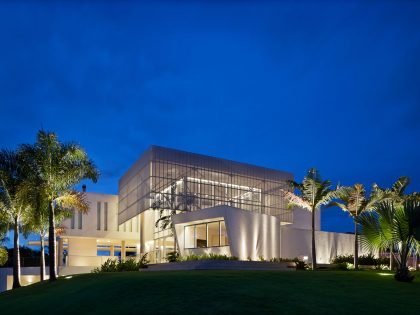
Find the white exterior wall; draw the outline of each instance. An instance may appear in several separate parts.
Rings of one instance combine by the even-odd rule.
[[[220,253],[235,256],[243,260],[250,258],[257,261],[261,256],[267,259],[280,256],[280,223],[279,219],[273,216],[257,213],[227,206],[217,206],[211,208],[203,209],[192,212],[179,214],[173,217],[178,239],[178,244],[181,250],[181,255],[187,255],[191,253]],[[195,223],[213,222],[211,221],[224,220],[228,237],[229,246],[194,249],[184,249],[184,226]]]
[[[291,258],[306,256],[311,260],[311,213],[303,210],[298,211],[297,223],[283,226],[276,217],[252,212],[228,206],[218,206],[192,212],[179,214],[174,217],[174,221],[179,244],[182,255],[210,253],[226,254],[239,257],[242,261],[248,259],[257,260],[261,257],[267,260],[274,257]],[[229,246],[191,249],[184,249],[184,225],[210,222],[224,219],[229,240]],[[348,234],[316,231],[316,239],[317,261],[321,263],[329,263],[335,256],[354,254],[354,235]],[[368,254],[364,250],[360,248],[359,255]],[[301,229],[295,227],[299,226],[306,227]],[[319,229],[319,213],[318,215],[318,225]]]
[[[316,231],[315,236],[317,258],[317,262],[325,264],[330,263],[333,258],[339,255],[354,255],[354,235],[350,234],[329,232]],[[281,228],[281,258],[293,258],[301,256],[307,256],[310,262],[312,256],[311,244],[312,240],[311,235],[311,230],[291,228],[287,226]],[[359,247],[359,255],[364,255],[369,253]]]
[[[116,250],[122,249],[118,247],[135,246],[139,247],[140,239],[140,228],[138,219],[134,217],[131,232],[127,228],[125,233],[122,226],[118,228],[118,196],[114,195],[93,193],[88,192],[85,197],[89,204],[89,209],[88,213],[82,215],[82,228],[79,230],[79,214],[76,210],[74,217],[74,228],[72,228],[71,219],[67,219],[61,224],[65,229],[65,233],[61,237],[60,243],[67,243],[67,251],[66,264],[63,260],[62,252],[59,250],[59,258],[58,262],[60,267],[92,267],[99,266],[109,258],[113,258]],[[110,252],[110,256],[97,256],[98,245],[102,245],[113,246],[114,250],[109,247]],[[100,202],[100,229],[98,229],[98,202]],[[105,216],[105,201],[107,204],[107,219]],[[107,224],[106,225],[107,229],[105,231],[105,219]],[[125,252],[120,255],[126,255]]]
[[[293,209],[293,222],[294,223],[285,225],[285,226],[293,228],[300,229],[311,230],[312,228],[312,213],[306,210],[301,208],[296,207],[294,208]],[[320,231],[321,212],[322,211],[317,211],[315,214],[315,230]]]
[[[143,212],[139,215],[140,221],[140,251],[143,253],[148,252],[154,250],[154,242],[155,220],[155,210],[147,210]]]
[[[74,229],[71,228],[71,219],[64,220],[62,224],[65,228],[65,233],[64,237],[84,237],[116,239],[127,240],[127,239],[134,240],[139,240],[139,229],[134,223],[132,232],[125,232],[122,230],[118,231],[118,195],[102,194],[87,192],[85,196],[90,208],[87,214],[82,214],[82,229],[79,229],[79,215],[77,211],[75,213],[75,220]],[[97,203],[101,201],[101,227],[99,231],[97,228]],[[104,229],[105,224],[104,205],[106,201],[108,204],[108,222],[106,232]],[[135,219],[134,222],[138,222]]]

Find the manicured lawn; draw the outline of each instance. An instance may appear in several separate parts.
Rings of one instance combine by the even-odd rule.
[[[234,314],[257,313],[295,314],[350,314],[354,315],[371,314],[420,314],[420,273],[412,284],[395,282],[392,276],[384,276],[372,271],[321,271],[287,272],[265,271],[174,271],[172,272],[136,272],[101,274],[90,274],[75,276],[70,279],[62,279],[52,284],[48,283],[38,284],[0,294],[0,314],[124,314]]]

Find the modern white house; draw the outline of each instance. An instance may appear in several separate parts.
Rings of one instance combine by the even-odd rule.
[[[123,224],[129,220],[134,220],[140,224],[140,253],[149,253],[149,258],[154,262],[165,262],[166,254],[174,249],[176,243],[181,255],[208,253],[222,253],[235,256],[242,260],[250,259],[254,260],[275,258],[311,257],[311,213],[298,208],[289,209],[283,195],[289,188],[286,181],[293,179],[293,174],[213,157],[160,147],[152,145],[140,158],[121,178],[119,184],[118,224]],[[317,259],[321,263],[328,263],[337,255],[349,254],[353,252],[354,236],[350,234],[320,232],[320,213],[316,214]],[[171,229],[163,229],[161,225],[156,223],[161,215],[172,215],[175,233],[175,238]]]
[[[208,156],[155,146],[151,146],[129,169],[119,181],[118,195],[114,195],[86,192],[86,198],[90,205],[90,211],[86,214],[75,212],[72,218],[61,223],[66,232],[60,236],[57,247],[59,274],[64,275],[87,272],[100,265],[109,258],[122,259],[129,257],[139,257],[146,252],[151,263],[166,263],[166,254],[178,249],[181,255],[212,253],[218,253],[235,256],[242,260],[252,260],[300,257],[311,260],[311,213],[299,208],[289,209],[283,195],[285,190],[290,189],[286,181],[294,178],[291,173],[275,170]],[[326,232],[320,231],[320,212],[316,216],[317,259],[319,263],[329,263],[335,256],[353,254],[354,238],[352,234]],[[165,215],[170,215],[174,227],[164,227],[157,221]],[[360,248],[360,255],[365,253]]]

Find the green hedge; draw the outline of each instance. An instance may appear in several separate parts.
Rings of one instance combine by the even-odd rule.
[[[389,259],[387,258],[376,258],[371,254],[367,254],[369,255],[364,255],[360,256],[358,261],[359,265],[368,265],[373,266],[384,265],[389,264]],[[354,256],[352,255],[341,255],[336,257],[332,260],[333,265],[334,264],[349,263],[353,264],[354,262]]]
[[[209,253],[211,254],[195,255],[190,255],[179,258],[179,261],[187,261],[206,260],[235,260],[233,261],[239,260],[238,257],[234,256],[232,256],[217,254]]]
[[[142,258],[137,262],[135,259],[131,258],[124,260],[126,261],[122,261],[115,259],[109,259],[105,262],[99,267],[96,268],[91,272],[96,273],[112,272],[135,271],[139,271],[139,269],[147,268],[147,265],[149,261],[147,259],[147,253],[142,256]]]

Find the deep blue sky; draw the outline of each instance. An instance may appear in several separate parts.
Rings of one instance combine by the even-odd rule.
[[[90,191],[116,193],[118,179],[150,144],[157,144],[293,172],[300,181],[308,168],[317,166],[324,178],[347,185],[359,182],[370,186],[374,182],[386,187],[403,174],[412,178],[411,190],[420,190],[420,3],[405,1],[330,1],[302,3],[262,1],[162,1],[113,3],[96,1],[87,5],[80,1],[56,3],[28,1],[19,4],[7,1],[0,3],[0,146],[13,148],[20,143],[33,142],[38,128],[56,131],[63,141],[74,140],[84,146],[103,174],[98,184],[87,184]],[[353,227],[350,219],[338,210],[323,210],[323,230],[350,231]]]

